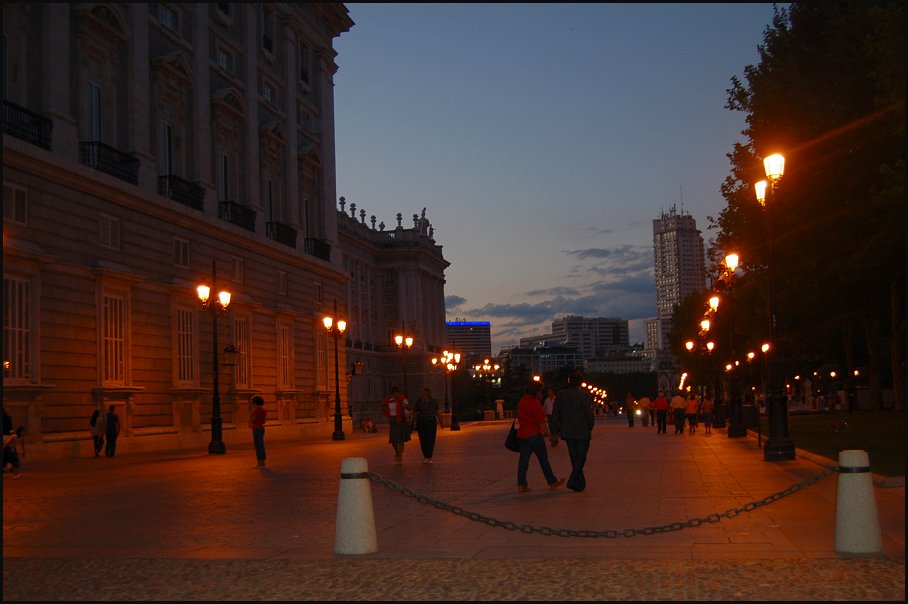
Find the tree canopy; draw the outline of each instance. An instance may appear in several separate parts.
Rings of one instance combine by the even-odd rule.
[[[707,253],[715,267],[730,249],[740,254],[742,277],[735,285],[735,337],[754,342],[769,336],[768,297],[771,267],[776,278],[778,358],[791,374],[830,362],[851,374],[859,368],[878,403],[880,384],[892,382],[897,406],[901,408],[904,369],[905,253],[905,116],[904,5],[900,3],[871,4],[793,3],[787,8],[775,8],[772,23],[765,29],[758,64],[745,66],[743,80],[732,76],[725,108],[747,113],[743,142],[736,142],[728,155],[732,170],[720,188],[727,205],[717,217],[708,219],[715,232]],[[779,152],[786,158],[784,174],[762,208],[755,198],[754,183],[765,178],[761,158]]]

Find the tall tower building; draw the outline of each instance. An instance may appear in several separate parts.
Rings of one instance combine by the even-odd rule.
[[[653,220],[653,233],[655,268],[657,308],[657,318],[665,320],[671,318],[675,306],[690,294],[706,287],[704,241],[691,214],[677,213],[674,204],[667,213],[663,212],[659,219]]]

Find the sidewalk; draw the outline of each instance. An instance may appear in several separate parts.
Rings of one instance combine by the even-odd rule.
[[[667,599],[690,600],[755,599],[903,600],[905,591],[904,487],[875,488],[884,552],[846,557],[835,552],[836,474],[765,505],[748,507],[824,471],[809,459],[765,463],[754,438],[729,439],[723,431],[677,435],[599,418],[586,470],[588,486],[585,492],[549,491],[534,459],[529,470],[530,493],[516,492],[516,456],[502,447],[508,421],[462,423],[460,432],[439,431],[434,465],[423,464],[417,439],[407,444],[402,465],[395,465],[385,426],[379,434],[348,433],[346,440],[297,443],[267,442],[269,470],[255,471],[251,445],[231,448],[224,457],[194,451],[29,463],[26,458],[21,479],[4,478],[4,600],[41,599],[314,599],[515,600]],[[349,556],[333,555],[340,463],[347,457],[364,457],[379,480],[370,483],[379,552]],[[721,520],[658,533],[621,536],[630,529],[672,526],[718,514]],[[549,449],[556,475],[567,477],[570,465],[564,443]],[[390,480],[428,499],[425,503],[384,485]],[[614,531],[619,537],[580,536]]]

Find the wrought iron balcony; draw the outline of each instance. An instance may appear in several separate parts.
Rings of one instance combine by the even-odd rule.
[[[288,246],[295,248],[296,245],[297,231],[291,227],[282,223],[270,221],[266,223],[266,236],[270,239]]]
[[[79,142],[79,162],[132,184],[138,184],[138,173],[140,162],[138,158],[98,141]]]
[[[232,201],[226,200],[224,201],[219,201],[218,208],[218,215],[220,219],[250,231],[255,232],[256,211]]]
[[[45,149],[51,150],[51,135],[54,121],[4,99],[3,104],[4,111],[3,118],[3,132],[10,135]]]
[[[205,189],[199,186],[173,175],[158,176],[158,190],[159,194],[198,210],[204,210],[204,201]]]
[[[314,238],[305,238],[304,242],[305,252],[316,257],[326,261],[330,261],[330,257],[331,247],[329,243],[322,239]]]

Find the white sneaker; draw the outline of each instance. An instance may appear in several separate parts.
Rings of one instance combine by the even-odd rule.
[[[432,464],[433,462],[433,461],[430,457],[427,461],[428,464]]]

